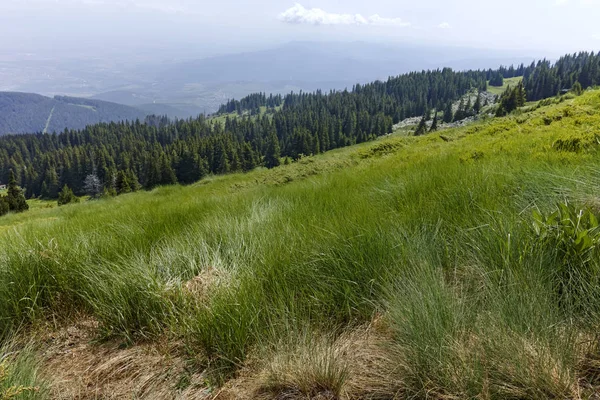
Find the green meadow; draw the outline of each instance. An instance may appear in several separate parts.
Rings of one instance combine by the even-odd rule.
[[[503,86],[499,86],[497,87],[488,85],[488,87],[487,91],[493,94],[500,96],[509,86],[514,88],[520,82],[523,80],[523,77],[515,77],[513,78],[506,78],[505,77]]]
[[[175,186],[61,207],[37,201],[29,212],[0,217],[0,332],[5,342],[27,351],[5,351],[9,375],[4,381],[0,373],[0,392],[19,385],[52,387],[52,376],[42,377],[44,342],[36,339],[39,324],[68,324],[84,318],[96,320],[95,343],[119,342],[125,348],[165,341],[181,343],[188,375],[201,374],[207,396],[230,394],[224,398],[323,399],[463,398],[504,399],[590,398],[600,390],[600,229],[596,218],[600,211],[600,90],[574,98],[552,99],[534,110],[414,138],[398,135],[312,157],[271,170],[259,169],[250,173],[211,177],[187,187]],[[170,390],[174,398],[192,385],[183,375]],[[16,398],[44,398],[49,390],[18,393]]]

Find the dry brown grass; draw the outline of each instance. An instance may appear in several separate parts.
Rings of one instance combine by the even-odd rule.
[[[282,340],[275,350],[270,353],[263,362],[255,360],[249,364],[237,379],[231,381],[215,396],[215,400],[252,399],[294,400],[309,399],[319,400],[372,399],[390,399],[399,398],[403,389],[402,381],[399,376],[398,355],[390,344],[391,338],[381,319],[377,319],[373,324],[347,332],[336,338],[332,338],[321,334],[303,334],[296,338]]]
[[[126,347],[117,342],[92,343],[96,334],[97,324],[94,320],[89,319],[56,331],[44,337],[43,374],[51,383],[51,397],[55,399],[129,399],[133,398],[148,399],[206,398],[210,395],[203,381],[202,373],[189,375],[186,369],[186,364],[179,344],[163,340],[157,342]],[[181,382],[184,377],[187,383],[182,387]]]
[[[230,283],[232,279],[231,274],[225,271],[221,268],[216,268],[211,266],[204,269],[195,277],[183,284],[183,290],[185,294],[197,301],[202,302],[207,300],[216,289]]]

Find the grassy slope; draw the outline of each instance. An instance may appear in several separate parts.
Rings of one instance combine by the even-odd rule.
[[[565,263],[555,246],[538,240],[530,226],[533,209],[548,212],[561,199],[597,207],[600,178],[596,136],[600,131],[600,91],[535,111],[417,138],[396,136],[306,159],[289,166],[209,179],[190,187],[166,187],[107,200],[52,209],[37,207],[29,213],[0,218],[0,330],[8,331],[22,322],[34,321],[52,314],[63,318],[83,311],[98,320],[103,334],[131,339],[168,337],[187,343],[198,369],[207,368],[209,381],[216,385],[228,379],[252,356],[257,383],[263,393],[309,395],[328,390],[347,398],[364,396],[365,391],[387,399],[398,393],[407,396],[511,398],[576,397],[592,391],[595,361],[599,358],[594,339],[600,325],[600,264],[597,257],[585,265],[585,277],[576,261],[568,289],[563,284]],[[352,372],[347,354],[332,350],[337,339],[374,320],[385,327],[386,364],[376,379],[360,379],[360,373]],[[554,143],[569,143],[573,151],[558,151]],[[201,281],[200,295],[185,283]],[[317,361],[311,358],[315,353],[325,355]]]
[[[521,80],[522,82],[523,77],[516,77],[512,78],[505,78],[504,81],[504,85],[501,87],[497,87],[488,85],[488,89],[487,91],[493,94],[497,95],[501,95],[508,87],[508,86],[515,87]]]

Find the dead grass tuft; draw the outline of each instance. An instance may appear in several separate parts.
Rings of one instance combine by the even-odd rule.
[[[231,277],[229,273],[223,270],[211,266],[204,269],[200,274],[183,284],[183,292],[198,301],[206,301],[214,291],[217,288],[231,282]]]
[[[51,383],[51,399],[126,399],[137,398],[142,399],[209,398],[209,392],[205,385],[202,374],[188,374],[180,343],[171,343],[166,339],[148,344],[141,344],[129,347],[117,342],[97,344],[93,343],[98,323],[90,319],[58,330],[47,335],[44,345],[43,362],[43,374]]]
[[[402,380],[399,378],[398,355],[391,344],[388,330],[378,318],[371,325],[350,331],[336,338],[314,333],[303,335],[291,341],[282,341],[267,359],[267,363],[251,362],[237,379],[229,382],[215,398],[219,400],[240,399],[285,400],[299,400],[394,399],[399,397],[403,390]]]

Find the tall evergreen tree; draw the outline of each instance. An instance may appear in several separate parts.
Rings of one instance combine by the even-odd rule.
[[[10,210],[10,209],[6,196],[0,196],[0,217],[6,215]]]
[[[11,168],[10,172],[6,198],[10,211],[20,213],[28,210],[29,208],[22,190],[17,184],[13,170]]]
[[[281,157],[279,141],[275,132],[274,131],[269,135],[265,157],[265,166],[270,169],[276,167],[280,165],[280,157]]]
[[[244,145],[243,156],[242,168],[244,172],[248,172],[252,170],[256,167],[256,157],[249,143],[245,143]]]
[[[415,131],[415,136],[419,136],[425,134],[427,131],[427,115],[423,115]]]
[[[434,116],[432,124],[430,128],[430,132],[434,132],[437,131],[438,127],[438,112],[436,111]]]
[[[118,195],[123,194],[129,193],[132,191],[130,183],[129,184],[129,179],[125,171],[121,170],[117,173],[117,176],[115,188]]]
[[[477,115],[480,113],[482,107],[481,98],[481,93],[478,91],[476,100],[473,107],[474,114]]]
[[[445,107],[444,109],[443,122],[446,123],[451,123],[453,120],[454,114],[453,116],[452,107],[452,102],[447,102]]]

